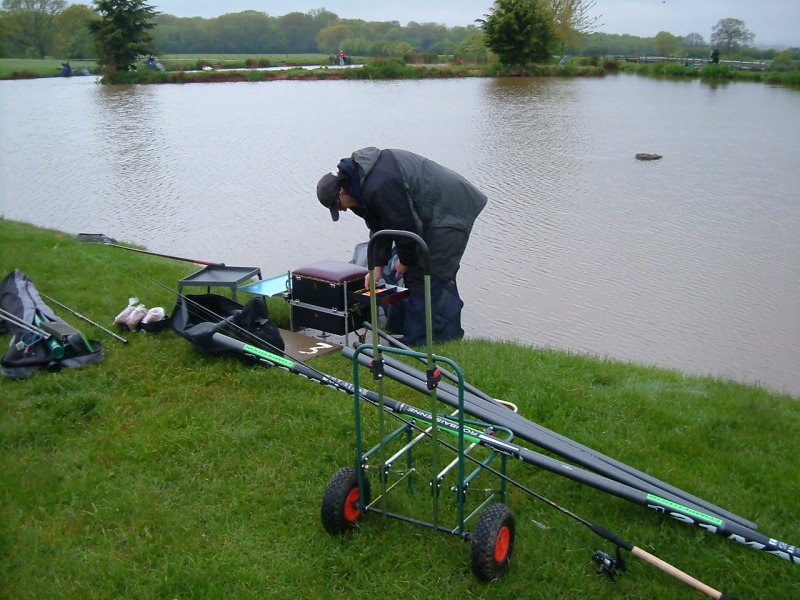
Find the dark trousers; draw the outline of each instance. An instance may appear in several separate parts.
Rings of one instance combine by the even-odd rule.
[[[421,346],[427,342],[427,326],[425,306],[424,279],[417,273],[410,272],[406,276],[406,284],[410,293],[408,299],[390,306],[387,325],[389,330],[396,333],[402,333],[404,344],[411,346]],[[464,331],[461,326],[461,312],[464,304],[459,295],[455,282],[430,275],[430,285],[432,316],[432,335],[434,341],[440,342],[463,337]]]

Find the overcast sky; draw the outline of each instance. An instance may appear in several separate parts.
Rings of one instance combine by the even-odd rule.
[[[742,20],[750,31],[755,34],[754,44],[781,44],[800,47],[800,0],[596,0],[592,15],[601,15],[599,31],[616,34],[630,34],[643,37],[652,37],[662,30],[679,36],[698,32],[708,42],[712,28],[722,18],[733,18]],[[149,0],[149,4],[161,12],[183,17],[199,16],[207,18],[245,10],[256,10],[272,16],[281,16],[293,11],[303,12],[323,8],[343,18],[359,18],[369,21],[397,21],[405,26],[409,21],[443,23],[449,27],[469,25],[489,12],[493,4],[492,0],[185,0]]]

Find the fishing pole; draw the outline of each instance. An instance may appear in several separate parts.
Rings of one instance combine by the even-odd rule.
[[[126,339],[116,334],[74,310],[41,292],[39,292],[39,295],[50,301],[79,318],[85,321],[107,333],[116,339],[124,343],[129,342]]]
[[[483,468],[589,528],[594,533],[617,546],[617,557],[613,558],[598,550],[594,554],[592,559],[600,564],[598,574],[605,572],[613,579],[617,571],[626,570],[626,565],[618,550],[623,549],[644,560],[654,566],[716,600],[735,600],[734,598],[713,588],[665,561],[623,539],[606,528],[588,521],[569,510],[467,453],[464,456]],[[465,439],[497,451],[490,443],[495,439],[465,425],[464,429]],[[445,417],[437,417],[437,427],[444,425],[441,429],[454,435],[459,435],[459,426]],[[414,418],[432,426],[430,412],[418,411],[419,415]],[[426,431],[412,422],[410,425],[425,435],[431,435]],[[454,451],[458,449],[443,440],[439,440],[441,444]],[[408,416],[408,404],[405,409],[398,406],[396,410]]]
[[[208,266],[216,266],[225,267],[224,263],[205,261],[204,260],[187,258],[170,255],[139,249],[118,244],[105,244],[113,247],[150,255],[176,260],[198,264]]]
[[[630,476],[641,482],[638,489],[647,490],[647,486],[657,487],[701,508],[714,512],[751,530],[758,530],[757,524],[632,467],[528,420],[524,418],[524,423],[531,429],[527,435],[518,429],[514,428],[515,434],[530,442],[563,456],[559,450],[563,445],[570,449],[566,453],[572,455],[574,451],[580,452],[579,457],[587,456],[583,461],[570,457],[570,459],[607,476],[631,484]],[[502,406],[506,403],[491,397],[477,388],[464,384],[468,399],[472,393],[476,401],[484,400],[487,408],[496,406],[498,410],[492,410],[492,420],[504,419],[508,416]],[[421,382],[425,381],[425,374],[401,361],[386,357],[386,363],[391,366],[415,377]],[[457,393],[453,386],[443,382],[439,387],[444,396],[450,396],[451,400],[448,404],[456,407]],[[399,340],[386,333],[379,330],[378,335],[399,348],[406,350],[412,350]],[[441,373],[451,381],[456,381],[455,376],[440,366]],[[406,381],[405,383],[414,389],[427,393],[420,384],[411,384]],[[347,356],[352,356],[352,350],[346,349],[342,352]],[[518,422],[524,417],[517,415],[510,418]],[[551,441],[544,444],[540,443],[542,436]],[[363,324],[372,331],[372,325],[366,322]],[[594,461],[598,461],[608,466],[600,466]]]
[[[590,522],[564,507],[531,489],[498,470],[480,461],[476,458],[468,454],[463,455],[469,459],[499,477],[589,528],[592,532],[615,545],[617,549],[617,555],[614,559],[607,554],[597,550],[593,555],[593,560],[601,565],[597,574],[606,573],[613,579],[617,571],[626,570],[626,565],[618,550],[623,549],[640,558],[690,586],[716,600],[735,600],[734,598],[713,588],[667,562],[623,539],[604,527]],[[454,451],[458,450],[442,440],[441,443]],[[458,433],[448,426],[443,430],[454,434]],[[472,435],[468,437],[469,441],[473,441]],[[477,443],[483,445],[479,439]],[[422,429],[412,424],[417,429]]]
[[[487,401],[499,403],[505,405],[509,405],[510,403],[493,398],[484,392],[469,383],[464,382],[464,389],[473,394]],[[378,329],[377,334],[379,337],[384,339],[397,348],[408,351],[414,350],[395,337],[382,330]],[[456,375],[440,366],[439,370],[441,374],[452,382],[457,383],[458,379]],[[365,320],[362,325],[374,333],[376,333],[373,329],[372,324]],[[417,356],[420,361],[425,362],[425,359]]]
[[[26,322],[15,315],[0,308],[0,319],[4,319],[22,329],[25,333],[19,335],[19,340],[14,345],[16,349],[22,352],[40,340],[48,340],[52,337],[50,333],[36,326]],[[58,353],[57,347],[54,356]]]
[[[39,340],[45,340],[53,358],[59,360],[67,355],[68,347],[77,350],[76,338],[80,338],[85,343],[86,347],[90,352],[94,352],[91,344],[84,334],[62,321],[51,321],[47,319],[37,310],[37,324],[33,325],[7,311],[0,309],[0,317],[17,326],[34,336],[32,340],[26,339],[24,335],[20,336],[20,340],[14,345],[17,349],[24,352]]]
[[[529,455],[535,453],[493,437],[468,425],[462,426],[443,415],[434,416],[429,412],[367,390],[359,390],[359,397],[394,416],[402,416],[423,422],[439,430],[456,435],[463,434],[464,439],[505,455],[520,459],[524,462],[531,462]],[[734,600],[664,561],[624,540],[601,526],[591,523],[468,454],[463,455],[540,500],[550,505],[590,528],[596,534],[639,557],[700,591],[717,600]],[[241,352],[258,361],[264,361],[351,396],[356,394],[355,385],[338,378],[322,373],[308,366],[274,354],[219,333],[212,333],[213,341],[232,350]],[[609,562],[607,569],[623,569],[620,559],[604,559]],[[411,422],[412,427],[428,436],[434,437],[431,432]],[[440,438],[433,438],[453,451],[457,449]],[[405,423],[410,424],[404,419],[400,419]]]
[[[134,252],[140,253],[176,260],[209,266],[218,266],[225,267],[224,263],[213,262],[196,259],[175,256],[136,248],[116,243],[113,239],[101,234],[80,233],[76,235],[76,240],[103,244],[109,246]]]
[[[26,322],[12,313],[0,308],[0,316],[9,322],[31,333],[35,333],[42,336],[45,340],[49,338],[50,334],[39,327]]]
[[[758,530],[756,525],[731,512],[606,456],[537,424],[514,412],[510,412],[496,401],[482,402],[480,398],[465,392],[468,407],[467,411],[481,419],[498,423],[510,428],[516,436],[605,476],[645,492],[656,490],[669,495],[671,500],[691,504],[692,508],[710,512],[739,524],[751,530]],[[386,374],[416,391],[428,394],[425,374],[405,363],[391,358],[385,358]],[[458,392],[446,383],[439,383],[439,399],[451,406],[458,406]],[[370,359],[368,350],[358,358],[362,365],[369,366]],[[355,354],[350,348],[343,348],[344,357],[351,357]],[[555,472],[565,474],[560,468]]]

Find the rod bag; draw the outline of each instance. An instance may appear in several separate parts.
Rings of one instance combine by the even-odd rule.
[[[0,318],[0,333],[10,333],[11,337],[7,351],[0,360],[0,373],[6,377],[20,379],[28,377],[42,370],[51,370],[63,367],[79,367],[100,362],[104,357],[104,348],[98,341],[88,340],[58,317],[42,299],[30,278],[20,270],[16,269],[0,281],[0,309],[12,317]],[[43,328],[49,330],[51,334],[42,335]],[[74,331],[71,335],[58,333]]]

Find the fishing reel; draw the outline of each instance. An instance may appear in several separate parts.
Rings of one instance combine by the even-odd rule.
[[[597,572],[598,576],[605,573],[613,582],[618,571],[624,571],[627,569],[626,564],[620,553],[620,548],[616,547],[616,558],[612,557],[608,554],[599,550],[595,551],[593,555],[593,561],[599,565]]]
[[[57,360],[67,358],[93,351],[91,344],[84,334],[63,322],[43,321],[38,324],[42,331],[48,335],[47,342],[48,347],[53,358]]]

